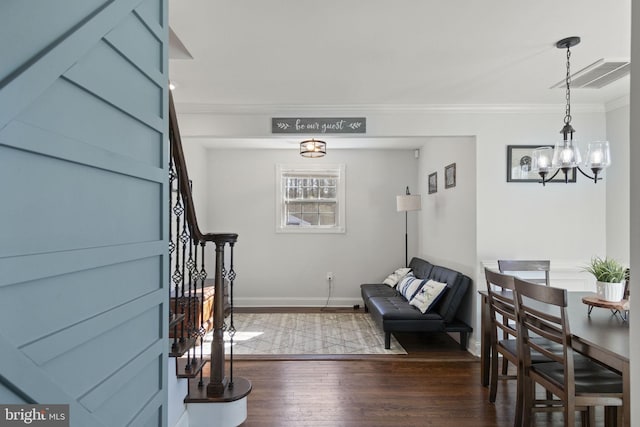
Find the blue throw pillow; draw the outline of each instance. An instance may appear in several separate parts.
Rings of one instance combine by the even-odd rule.
[[[403,278],[397,286],[397,289],[402,296],[409,302],[420,290],[426,281],[421,279],[416,278],[413,273],[409,273]]]

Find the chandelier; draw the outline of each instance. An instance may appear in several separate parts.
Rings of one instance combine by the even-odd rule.
[[[564,140],[559,142],[554,147],[541,147],[533,150],[532,157],[532,170],[540,175],[542,184],[551,181],[561,170],[564,174],[565,184],[569,179],[569,175],[577,169],[581,174],[597,183],[602,178],[597,175],[611,164],[609,143],[605,141],[600,141],[589,143],[585,161],[583,162],[577,143],[573,138],[575,130],[571,125],[570,86],[571,82],[570,65],[570,48],[580,43],[580,38],[575,36],[562,39],[555,44],[558,49],[566,49],[566,101],[564,125],[561,131]],[[591,169],[593,176],[586,173],[581,169],[581,165],[586,168]]]
[[[322,157],[326,155],[326,144],[324,141],[316,140],[312,138],[312,139],[300,142],[300,155],[304,157],[311,158],[317,158]]]

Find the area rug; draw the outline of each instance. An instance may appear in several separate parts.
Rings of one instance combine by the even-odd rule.
[[[359,313],[235,313],[233,321],[236,332],[233,338],[233,355],[357,355],[408,354],[392,335],[390,349],[384,349],[384,333],[373,321],[369,314]],[[229,334],[225,332],[225,353],[230,353],[231,342]],[[211,332],[205,336],[204,351],[209,351],[212,336]],[[226,318],[228,325],[230,319]]]

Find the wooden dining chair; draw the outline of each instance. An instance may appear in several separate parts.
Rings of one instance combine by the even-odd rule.
[[[491,331],[490,345],[491,343],[490,388],[489,399],[492,403],[496,401],[498,379],[517,379],[517,375],[498,374],[498,358],[501,354],[504,361],[509,360],[515,367],[519,366],[514,295],[515,285],[513,276],[502,274],[485,268],[485,274],[488,296],[488,301],[490,313]],[[522,408],[522,387],[516,387],[516,408]],[[517,409],[514,426],[521,426],[522,410]]]
[[[630,268],[625,269],[625,286],[623,295],[623,299],[629,300],[630,292],[629,286],[630,284]]]
[[[574,352],[571,343],[571,334],[567,314],[567,289],[549,287],[515,278],[515,301],[517,324],[523,373],[523,399],[524,403],[523,426],[531,426],[534,412],[563,409],[564,415],[564,425],[573,427],[575,423],[575,411],[581,411],[583,425],[589,425],[593,420],[593,406],[605,406],[605,423],[610,426],[618,425],[622,412],[617,409],[623,405],[623,391],[621,375],[606,368],[587,357]],[[541,385],[558,399],[537,400],[535,394],[535,384]],[[538,344],[540,338],[562,345],[563,352],[553,352]],[[541,353],[552,361],[545,363],[532,363],[532,352]]]
[[[518,333],[516,325],[515,300],[514,301],[515,280],[514,276],[498,273],[485,267],[485,274],[491,325],[491,333],[490,344],[491,348],[490,385],[489,401],[493,403],[496,399],[498,380],[518,379],[518,370],[521,369],[517,337]],[[522,404],[523,394],[522,384],[518,382],[516,388],[516,413],[514,425],[520,427],[522,420]],[[498,374],[498,359],[500,354],[503,359],[503,368],[508,360],[516,367],[516,374],[510,375],[505,372]],[[533,363],[550,362],[548,358],[539,353],[534,353],[532,359]],[[551,351],[561,351],[561,347],[551,343],[539,342]]]
[[[512,275],[536,283],[546,284],[545,285],[550,287],[550,260],[530,260],[508,259],[501,260],[498,260],[498,266],[500,273]],[[502,370],[502,375],[507,375],[508,371],[508,359],[503,359]]]
[[[550,286],[550,260],[498,260],[498,265],[500,273],[507,273],[535,283],[545,284],[546,286]],[[539,272],[539,274],[532,273],[534,272]]]

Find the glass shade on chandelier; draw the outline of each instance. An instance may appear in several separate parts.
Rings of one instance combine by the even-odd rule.
[[[566,90],[566,101],[564,125],[561,131],[563,135],[563,140],[557,143],[554,148],[547,146],[534,149],[532,155],[532,171],[538,173],[542,179],[541,184],[551,181],[561,170],[564,174],[565,183],[569,181],[570,171],[576,170],[596,183],[602,178],[598,177],[599,173],[611,163],[609,143],[605,141],[600,141],[589,143],[584,163],[577,143],[573,138],[575,130],[571,125],[570,85],[571,81],[570,66],[570,48],[580,43],[580,37],[568,37],[557,42],[555,47],[567,50],[566,76],[565,80]],[[593,176],[589,175],[582,170],[581,166],[592,170]]]
[[[565,175],[565,183],[569,178],[569,172],[575,168],[584,175],[595,182],[602,178],[598,176],[602,170],[611,165],[610,149],[608,141],[599,141],[588,144],[587,153],[583,162],[580,151],[576,141],[568,141],[561,141],[556,144],[554,148],[548,146],[534,149],[532,155],[532,171],[536,172],[541,176],[543,185],[554,177],[561,170]],[[593,176],[589,176],[580,167],[592,170]]]
[[[313,158],[317,158],[322,157],[326,155],[326,143],[323,141],[312,139],[300,142],[300,154],[302,157]]]

